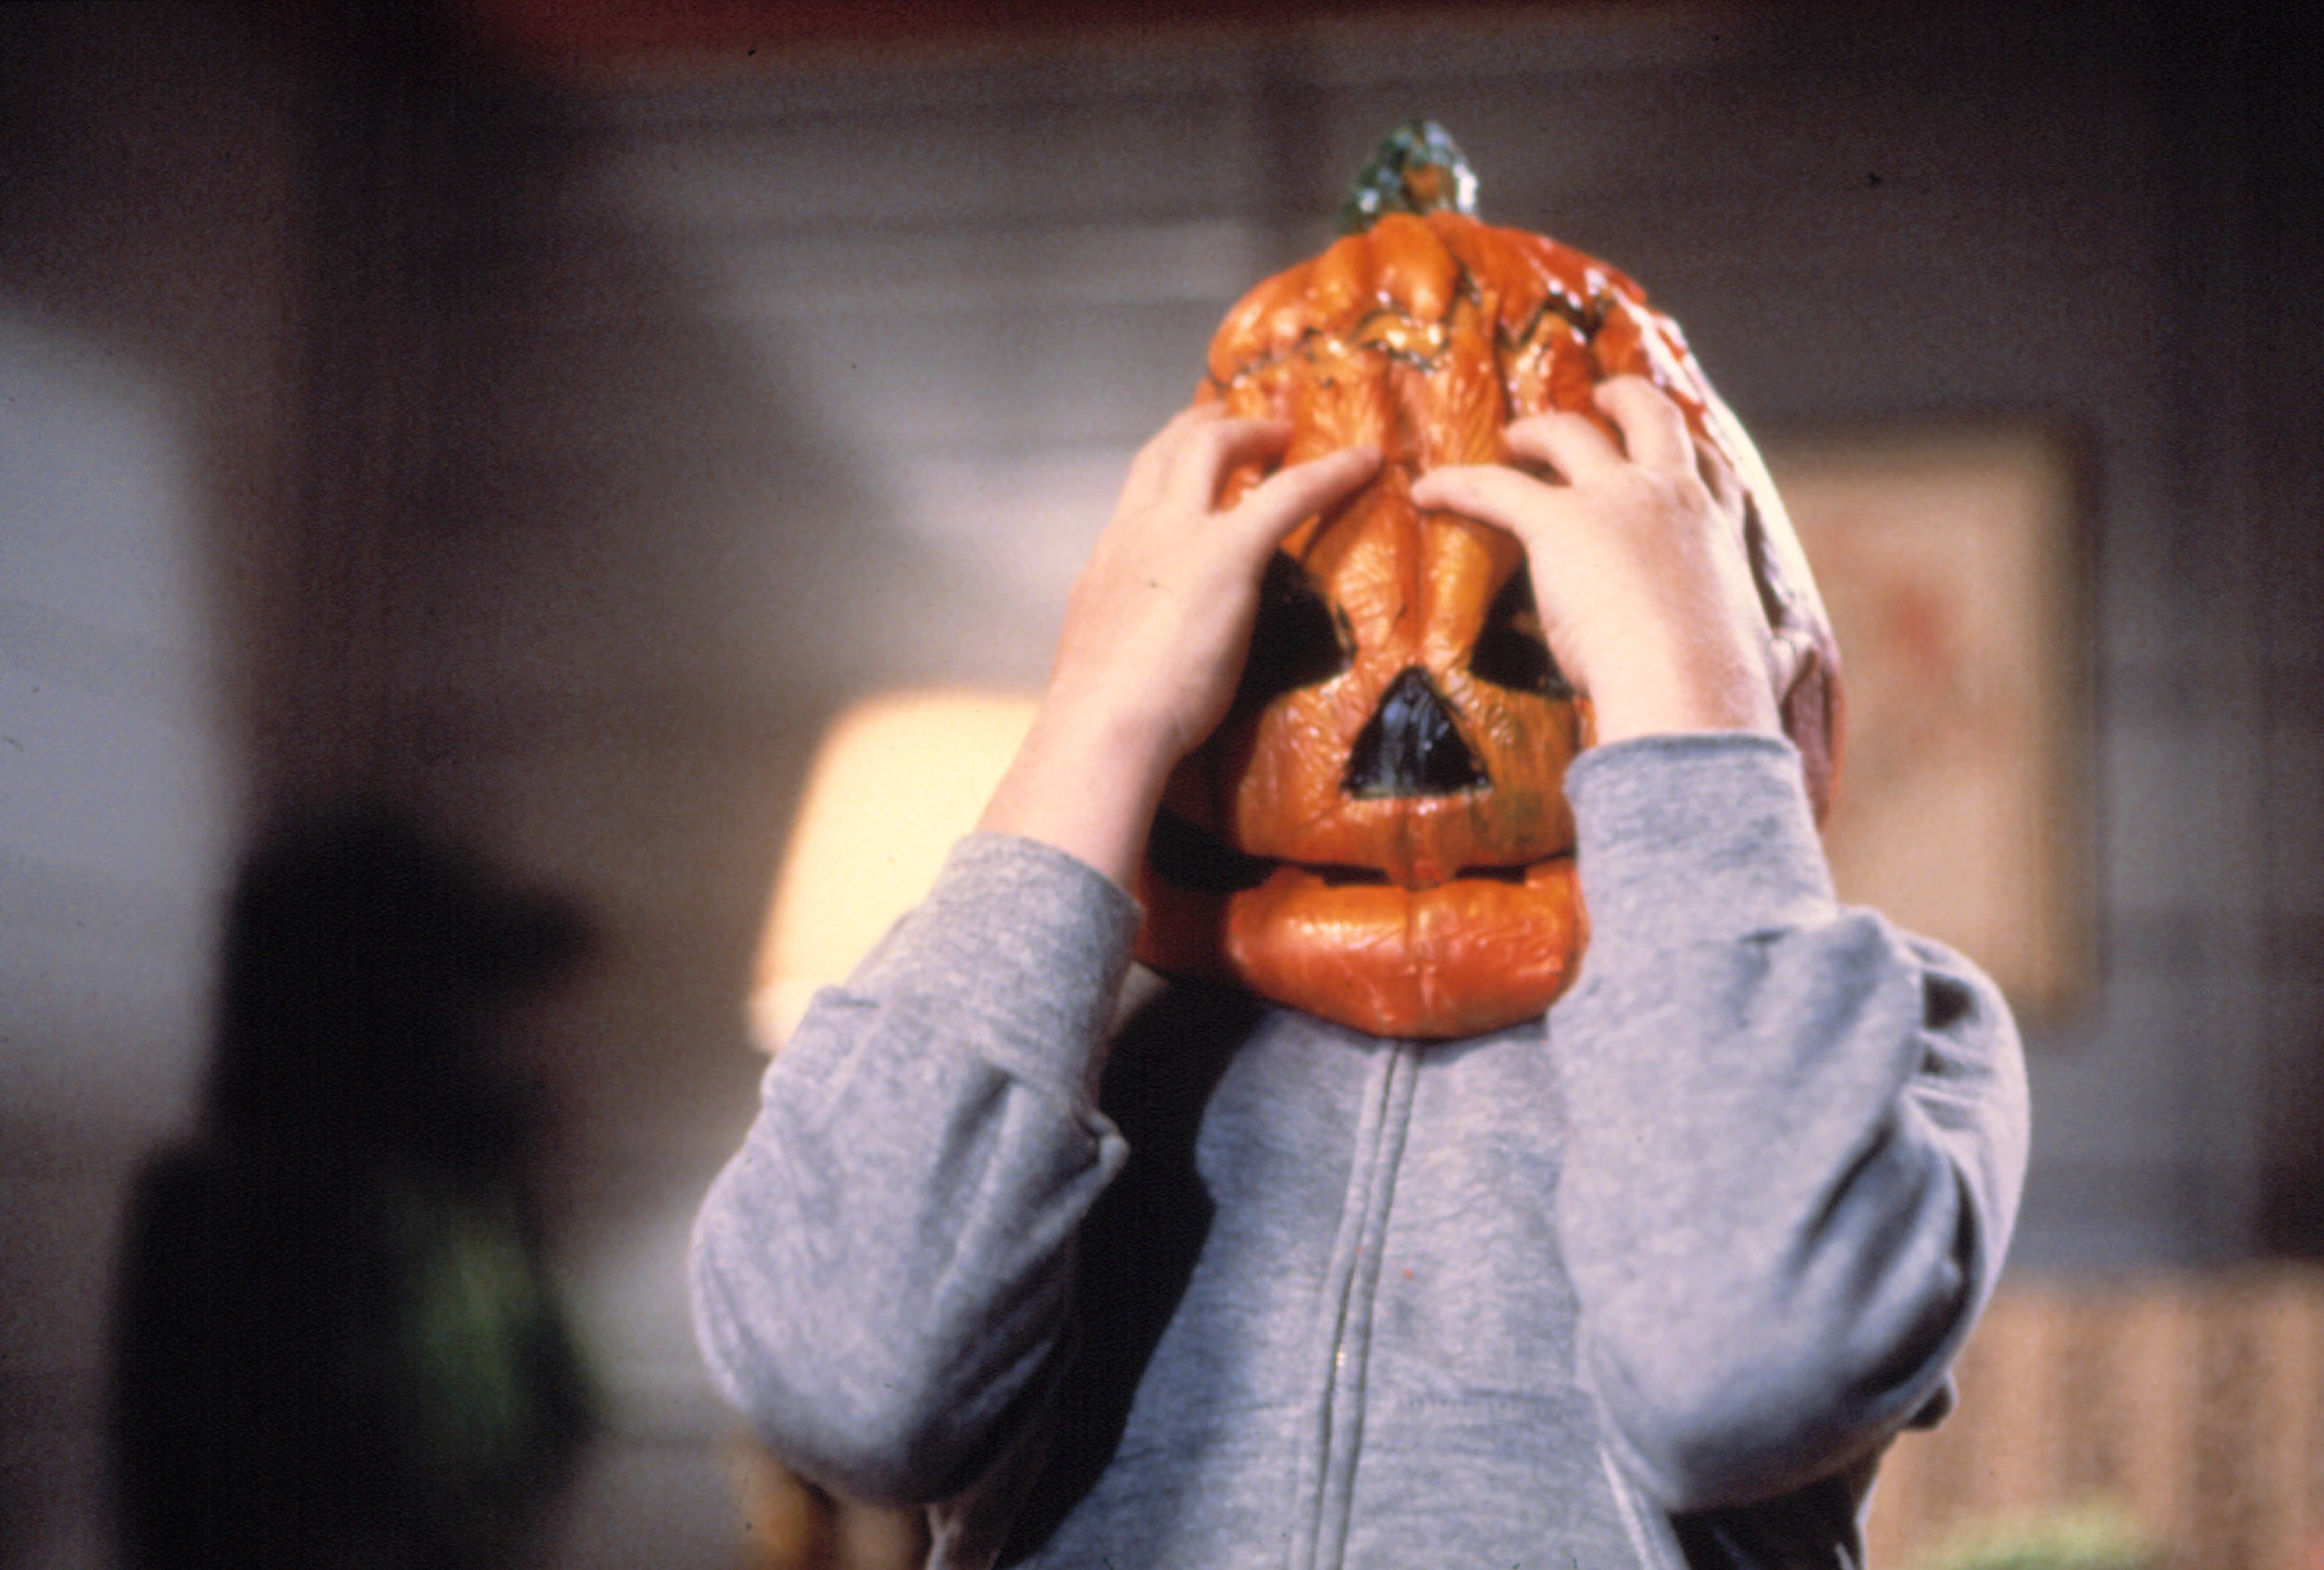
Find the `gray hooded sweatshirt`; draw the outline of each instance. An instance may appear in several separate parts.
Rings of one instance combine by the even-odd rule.
[[[1836,902],[1789,745],[1744,734],[1642,738],[1584,753],[1569,774],[1592,936],[1579,981],[1545,1018],[1456,1043],[1377,1039],[1217,987],[1125,985],[1137,907],[1102,875],[1039,843],[982,834],[960,845],[931,895],[841,987],[824,992],[766,1074],[759,1120],[705,1202],[690,1261],[697,1327],[715,1379],[773,1451],[806,1476],[856,1498],[929,1503],[936,1565],[1600,1570],[1861,1566],[1860,1517],[1879,1452],[1902,1427],[1936,1421],[1951,1401],[1948,1369],[1998,1274],[2023,1176],[2027,1110],[2016,1030],[1993,985],[1960,957]]]

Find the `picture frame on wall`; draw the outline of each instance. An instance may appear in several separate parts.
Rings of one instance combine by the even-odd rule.
[[[2087,779],[2089,708],[2077,467],[2073,447],[2056,429],[2024,421],[1808,433],[1768,444],[1767,465],[1812,562],[1840,648],[1846,706],[1844,755],[1824,838],[1840,896],[1957,948],[1987,969],[2029,1022],[2056,1019],[2089,995],[2095,973],[2095,923],[2089,866],[2093,819]]]

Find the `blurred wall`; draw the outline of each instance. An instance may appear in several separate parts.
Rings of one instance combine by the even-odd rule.
[[[296,156],[288,72],[191,7],[122,14],[20,6],[0,12],[0,1564],[106,1563],[95,1499],[109,1279],[124,1184],[140,1151],[185,1121],[207,1033],[217,903],[234,847],[249,755],[232,720],[228,605],[257,563],[285,437],[295,254],[287,222]]]
[[[616,1412],[557,1551],[571,1565],[727,1563],[732,1527],[709,1450],[725,1423],[693,1362],[676,1270],[688,1206],[748,1114],[754,1072],[739,1009],[765,887],[813,737],[849,697],[904,682],[1037,683],[1062,596],[1136,444],[1185,399],[1218,313],[1259,275],[1321,246],[1341,185],[1381,128],[1416,111],[1447,119],[1479,165],[1488,216],[1549,230],[1632,271],[1682,321],[1723,393],[1760,435],[2021,417],[2065,433],[2081,458],[2089,703],[2085,810],[2099,967],[2087,1004],[2035,1030],[2036,1167],[2016,1262],[2030,1271],[2217,1262],[2324,1246],[2318,1159],[2324,630],[2316,413],[2317,133],[2298,113],[2298,56],[2256,9],[2200,22],[1870,8],[1583,9],[921,51],[900,66],[861,57],[639,59],[584,80],[476,62],[407,7],[228,10],[136,5],[0,10],[0,1563],[99,1563],[93,1420],[114,1209],[130,1163],[188,1115],[204,1041],[216,891],[251,822],[269,805],[353,784],[387,788],[441,815],[519,876],[575,895],[601,933],[598,964],[528,1028],[558,1112],[556,1238]]]

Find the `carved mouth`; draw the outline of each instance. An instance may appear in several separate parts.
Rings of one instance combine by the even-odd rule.
[[[1257,856],[1238,849],[1164,808],[1158,812],[1147,845],[1148,863],[1155,875],[1173,885],[1200,894],[1225,896],[1260,887],[1281,866],[1294,864],[1327,886],[1389,885],[1394,882],[1383,868],[1343,864],[1307,864]],[[1515,884],[1525,884],[1529,864],[1464,866],[1456,875],[1456,880],[1474,879]]]
[[[1147,855],[1150,867],[1157,876],[1177,886],[1200,894],[1227,895],[1257,887],[1270,876],[1278,863],[1240,851],[1165,809],[1158,811],[1148,841]]]

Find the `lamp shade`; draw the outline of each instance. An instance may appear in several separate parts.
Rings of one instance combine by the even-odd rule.
[[[840,983],[895,921],[927,893],[951,845],[972,828],[1028,729],[1036,704],[1029,695],[963,690],[906,690],[873,696],[840,714],[820,744],[782,860],[761,944],[750,1004],[752,1034],[765,1050],[778,1050],[818,987]]]

